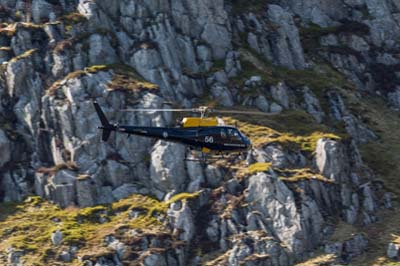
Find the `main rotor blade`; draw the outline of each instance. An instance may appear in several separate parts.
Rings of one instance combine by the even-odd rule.
[[[177,109],[173,109],[151,108],[129,109],[124,109],[120,111],[127,112],[191,112],[202,113],[202,112],[210,114],[210,113],[231,114],[244,114],[257,115],[268,116],[277,115],[273,113],[268,113],[257,111],[245,111],[225,110],[221,110],[204,107],[199,107],[201,108]]]
[[[120,111],[127,112],[197,112],[197,109],[124,109]]]
[[[211,113],[231,114],[248,114],[259,115],[270,116],[277,115],[274,113],[268,113],[257,111],[237,111],[231,110],[233,111],[227,110],[211,110]]]

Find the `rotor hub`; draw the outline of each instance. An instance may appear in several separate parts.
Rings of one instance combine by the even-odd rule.
[[[211,113],[212,110],[209,107],[205,106],[201,106],[197,109],[198,111],[199,113],[200,111],[201,118],[207,117],[208,114]]]

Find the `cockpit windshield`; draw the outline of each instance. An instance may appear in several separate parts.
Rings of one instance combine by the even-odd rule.
[[[244,143],[249,144],[250,142],[250,140],[239,130],[235,128],[223,127],[222,126],[219,130],[219,133],[222,140],[226,140],[236,142]]]
[[[229,138],[233,140],[237,140],[241,141],[242,139],[242,137],[240,133],[237,129],[229,128],[227,130],[227,134]]]

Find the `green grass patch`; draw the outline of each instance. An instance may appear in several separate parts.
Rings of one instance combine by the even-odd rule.
[[[306,86],[310,88],[322,102],[323,105],[325,91],[340,87],[350,88],[354,87],[346,81],[344,76],[329,66],[322,63],[317,65],[310,69],[298,70],[294,70],[281,66],[276,66],[253,51],[248,49],[241,49],[242,72],[239,76],[232,80],[234,84],[238,84],[243,85],[246,80],[253,76],[260,76],[266,85],[275,85],[280,82],[284,82],[289,86],[295,88]]]
[[[325,112],[329,111],[329,104],[326,97],[326,92],[333,89],[344,88],[350,90],[354,90],[354,86],[347,81],[344,76],[325,63],[316,64],[313,68],[301,70],[296,70],[285,68],[287,67],[273,65],[273,64],[250,49],[241,49],[241,59],[242,71],[238,76],[233,79],[231,79],[232,85],[244,86],[245,81],[249,79],[252,76],[260,76],[265,86],[272,86],[276,85],[280,82],[285,82],[290,88],[301,88],[307,85],[319,100],[322,108]],[[242,95],[256,96],[260,94],[258,88],[252,88],[246,91],[241,91]]]
[[[29,50],[13,58],[9,61],[10,63],[17,62],[17,61],[31,57],[31,56],[39,50],[35,49],[32,49],[30,50]]]
[[[107,66],[115,72],[112,79],[107,85],[108,89],[114,91],[118,90],[121,91],[132,91],[134,92],[146,90],[158,90],[159,88],[157,85],[147,81],[142,77],[132,68],[126,65],[115,64],[113,65]]]
[[[300,27],[300,35],[302,43],[305,53],[311,55],[315,55],[319,50],[321,48],[320,43],[320,38],[327,35],[331,34],[335,35],[344,34],[355,34],[361,36],[369,35],[370,31],[369,27],[362,23],[354,21],[344,21],[341,25],[330,27],[322,27],[317,24],[311,23],[305,27]]]
[[[363,95],[363,101],[361,101],[357,98],[347,97],[348,99],[349,105],[353,112],[356,112],[363,117],[367,125],[378,135],[379,140],[375,142],[371,142],[360,146],[360,152],[365,163],[376,173],[378,178],[384,181],[386,189],[400,195],[400,185],[399,181],[400,164],[398,163],[400,160],[400,115],[395,111],[387,107],[387,103],[382,99],[369,97],[370,96]]]
[[[299,149],[303,151],[311,153],[315,151],[317,141],[322,138],[326,138],[340,140],[348,136],[336,133],[326,126],[316,123],[312,117],[302,110],[289,110],[277,115],[271,116],[252,116],[237,115],[224,118],[224,119],[227,124],[236,125],[245,135],[249,137],[254,146],[262,146],[271,143],[278,143],[291,148]]]
[[[213,65],[211,69],[210,69],[208,74],[220,71],[225,69],[225,60],[223,59],[218,59],[220,60],[215,60],[213,63]]]
[[[272,164],[273,163],[262,162],[258,162],[248,166],[247,171],[247,173],[252,174],[254,174],[260,172],[265,172],[269,170],[271,168]]]
[[[43,26],[42,24],[38,24],[23,22],[18,22],[16,23],[5,24],[0,25],[2,26],[0,29],[0,35],[4,35],[10,38],[14,36],[17,32],[17,27],[22,28],[28,30],[38,30],[43,28]]]
[[[270,0],[231,0],[232,8],[232,10],[233,14],[238,15],[249,12],[258,13],[263,11],[266,10],[267,5],[270,4],[276,3],[278,1]]]
[[[87,21],[87,18],[85,16],[78,12],[72,12],[70,13],[65,15],[58,19],[66,25],[73,25],[85,22]]]
[[[113,71],[113,76],[111,80],[107,85],[108,90],[112,91],[116,91],[137,92],[145,90],[156,90],[160,87],[152,83],[148,82],[142,77],[132,68],[128,66],[119,64],[112,64],[110,65],[95,65],[87,67],[83,70],[78,70],[70,73],[64,78],[53,83],[53,84],[47,91],[47,95],[53,95],[61,86],[65,81],[70,79],[83,77],[83,76],[97,73],[101,71]]]
[[[333,183],[333,181],[327,178],[320,174],[315,172],[309,168],[303,168],[301,169],[274,169],[275,172],[277,172],[281,180],[287,182],[297,182],[305,180],[316,180],[321,181],[327,183]]]
[[[32,197],[21,203],[0,203],[0,252],[5,252],[7,248],[12,247],[25,252],[24,259],[28,265],[51,265],[50,261],[56,259],[55,255],[64,248],[70,245],[76,245],[83,248],[86,252],[90,250],[95,252],[99,247],[103,246],[104,237],[111,234],[116,234],[120,228],[133,229],[138,229],[155,234],[167,232],[165,225],[159,221],[158,216],[165,216],[169,206],[173,202],[192,199],[198,196],[198,193],[184,193],[173,196],[169,201],[164,202],[142,195],[133,195],[112,204],[92,207],[82,209],[74,208],[62,209],[38,197]],[[63,234],[62,244],[58,247],[53,246],[51,242],[51,234],[58,228]],[[129,214],[133,210],[141,210],[138,218],[131,218]],[[53,252],[53,257],[48,253],[50,248]]]

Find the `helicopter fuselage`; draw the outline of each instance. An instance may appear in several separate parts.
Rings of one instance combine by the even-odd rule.
[[[154,138],[174,142],[185,144],[193,148],[205,148],[213,151],[217,151],[221,152],[226,151],[246,151],[251,147],[251,143],[248,138],[241,133],[237,128],[227,126],[205,127],[178,128],[156,127],[145,127],[117,125],[111,125],[108,127],[101,126],[100,129],[128,134]]]

